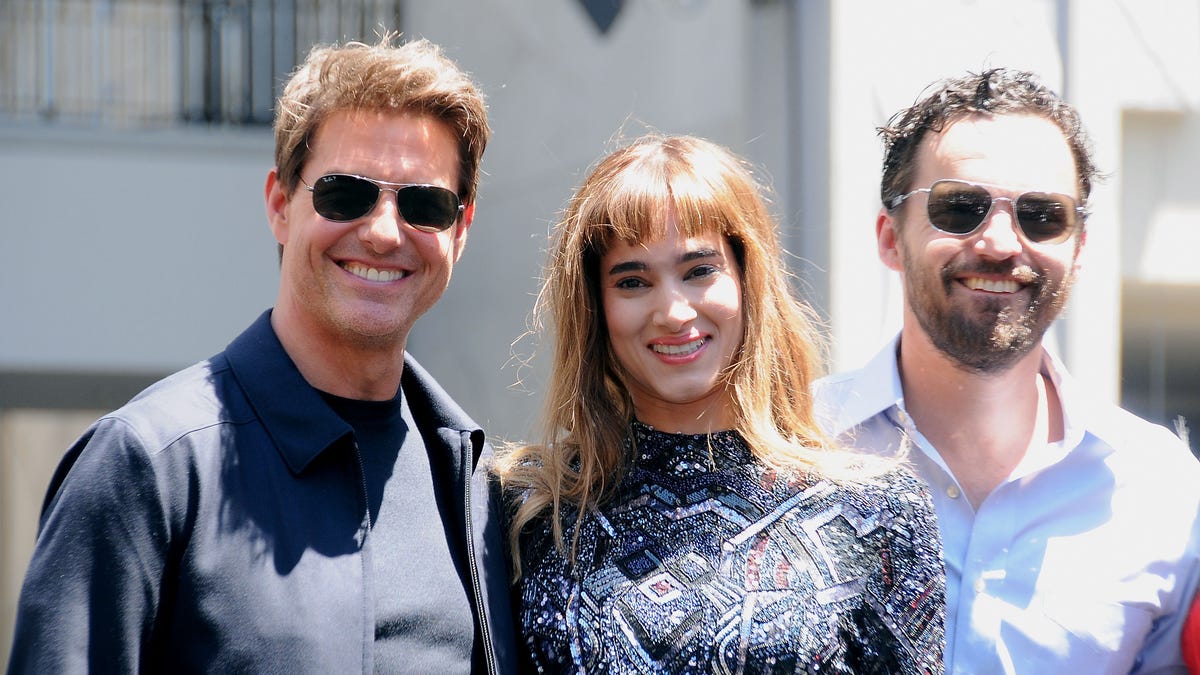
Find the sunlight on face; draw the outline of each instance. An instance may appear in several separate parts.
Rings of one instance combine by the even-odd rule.
[[[635,244],[618,243],[602,256],[600,268],[603,306],[609,337],[640,420],[662,430],[689,433],[728,428],[732,422],[730,398],[723,375],[739,351],[743,335],[741,273],[728,241],[717,232],[684,240],[671,215],[663,238]]]

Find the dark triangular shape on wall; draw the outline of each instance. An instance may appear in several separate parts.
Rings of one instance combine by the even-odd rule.
[[[606,34],[614,22],[623,5],[623,0],[579,0],[601,34]]]

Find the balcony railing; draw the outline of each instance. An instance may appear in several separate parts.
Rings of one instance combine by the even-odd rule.
[[[55,124],[136,128],[165,127],[187,124],[256,125],[270,124],[273,104],[283,80],[314,44],[355,40],[374,41],[380,32],[401,30],[402,0],[1,0],[0,5],[0,120],[39,121]]]

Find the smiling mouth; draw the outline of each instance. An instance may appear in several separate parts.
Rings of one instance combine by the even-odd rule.
[[[985,279],[974,277],[969,277],[962,281],[963,285],[973,290],[978,290],[997,293],[1016,293],[1021,287],[1017,281],[1013,280],[999,280]]]
[[[704,344],[707,338],[697,338],[697,339],[680,345],[652,344],[651,347],[655,353],[672,356],[684,356],[697,352]]]
[[[351,262],[341,264],[342,268],[354,275],[358,277],[369,281],[384,282],[394,281],[402,278],[406,276],[405,272],[398,270],[382,270],[358,263]]]

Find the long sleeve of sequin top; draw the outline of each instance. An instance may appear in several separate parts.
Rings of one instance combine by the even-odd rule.
[[[680,673],[818,672],[823,673],[940,673],[943,644],[944,578],[932,506],[923,484],[906,471],[895,471],[868,485],[782,479],[758,463],[735,431],[701,436],[665,434],[635,422],[628,448],[635,460],[612,499],[586,513],[578,532],[578,557],[572,565],[553,545],[548,525],[529,533],[523,541],[519,615],[526,650],[541,672]],[[567,514],[567,540],[575,536],[573,514]]]

